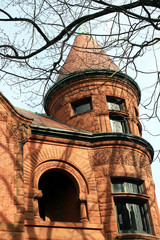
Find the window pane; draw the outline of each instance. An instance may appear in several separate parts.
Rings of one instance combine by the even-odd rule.
[[[86,98],[88,99],[82,99],[79,101],[72,103],[72,106],[76,115],[77,114],[87,111],[88,111],[92,109],[91,98]]]
[[[147,209],[144,202],[139,197],[139,195],[136,196],[136,198],[131,196],[129,198],[126,194],[126,197],[123,193],[123,195],[119,195],[118,198],[115,198],[115,202],[117,214],[117,221],[120,233],[121,232],[125,232],[123,233],[132,232],[140,232],[151,233],[151,230],[148,217],[147,210]],[[113,192],[126,193],[139,193],[143,194],[143,186],[142,181],[131,179],[117,178],[113,178],[112,181]]]
[[[124,100],[116,97],[107,97],[107,103],[108,109],[112,110],[116,110],[119,111],[123,109],[123,104]]]
[[[75,112],[76,114],[90,110],[91,110],[91,104],[89,103],[85,103],[81,105],[75,107]]]
[[[121,109],[121,104],[120,103],[116,103],[107,101],[108,109],[112,110],[116,110],[120,111]]]
[[[116,132],[123,133],[124,132],[123,127],[122,123],[123,124],[121,121],[110,119],[111,126],[112,132]]]
[[[139,190],[137,184],[134,183],[124,182],[124,186],[125,192],[135,193],[139,193]]]
[[[129,230],[131,229],[131,225],[129,215],[129,213],[125,203],[124,204],[120,203],[117,203],[116,205],[117,211],[118,223],[120,230]]]
[[[113,191],[116,192],[125,192],[124,190],[124,186],[123,183],[114,183],[113,186]]]
[[[125,202],[121,203],[116,203],[117,213],[117,217],[119,228],[120,231],[125,232],[145,232],[150,233],[150,230],[148,226],[147,220],[147,216],[143,214],[144,210],[144,206],[136,203],[130,203]]]
[[[143,194],[143,188],[142,183],[138,181],[131,182],[129,182],[134,180],[122,181],[121,183],[121,179],[115,180],[115,178],[112,182],[113,187],[113,191],[115,192],[119,192],[134,193],[139,193]]]

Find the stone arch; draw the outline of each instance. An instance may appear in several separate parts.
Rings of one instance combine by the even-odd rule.
[[[78,155],[77,152],[73,151],[70,153],[66,151],[62,148],[58,148],[57,146],[47,147],[43,146],[40,150],[36,150],[26,156],[24,160],[24,183],[26,187],[32,186],[33,176],[37,167],[41,165],[42,167],[42,163],[49,162],[58,166],[58,162],[62,167],[62,165],[66,166],[66,168],[70,169],[70,174],[72,171],[75,178],[76,179],[81,179],[82,184],[79,185],[81,190],[85,184],[88,193],[92,191],[96,191],[96,184],[92,179],[94,179],[94,174],[93,170],[90,165],[89,160],[89,159],[85,157],[85,159],[82,155]],[[79,161],[75,161],[78,157]],[[90,184],[90,179],[93,182],[91,183]]]
[[[89,192],[88,187],[85,180],[81,174],[72,166],[62,161],[51,160],[42,163],[38,165],[32,174],[31,179],[31,185],[33,189],[38,190],[38,184],[39,180],[43,173],[47,172],[49,170],[61,170],[64,172],[68,173],[72,178],[78,188],[80,195],[80,197],[81,199],[83,194],[83,198],[86,198],[86,194]]]
[[[40,206],[39,204],[44,195],[40,187],[40,190],[39,187],[39,182],[42,176],[48,172],[53,171],[53,172],[58,170],[68,177],[69,175],[72,182],[75,186],[77,190],[78,201],[79,203],[77,206],[80,209],[76,211],[76,200],[75,198],[70,198],[73,204],[74,208],[72,208],[72,210],[74,209],[74,212],[67,213],[67,217],[71,220],[69,221],[77,221],[74,219],[79,219],[80,222],[88,221],[87,206],[87,196],[89,192],[88,186],[84,178],[82,175],[75,167],[68,163],[63,161],[57,160],[50,160],[39,163],[37,166],[34,170],[31,175],[30,182],[30,187],[32,188],[33,194],[33,209],[35,218],[41,219],[39,218],[43,216],[41,216],[40,213]],[[54,205],[50,205],[47,202],[46,205],[43,205],[43,212],[46,207],[44,206],[49,206],[49,210],[48,211],[50,219],[53,219],[53,217],[55,213],[52,214],[54,208],[50,208],[50,207]],[[63,205],[62,212],[66,210],[67,209],[65,201],[63,202],[65,204]],[[44,219],[48,221],[48,215],[42,215],[44,216],[43,221]],[[61,218],[58,211],[57,212],[57,217]],[[71,207],[71,203],[69,206]],[[66,221],[67,218],[64,220]]]

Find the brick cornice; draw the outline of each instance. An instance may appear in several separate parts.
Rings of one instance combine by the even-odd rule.
[[[114,133],[110,132],[100,133],[96,133],[84,132],[68,130],[61,129],[57,129],[40,126],[33,125],[32,124],[31,129],[33,135],[38,135],[52,137],[60,138],[89,143],[91,144],[91,147],[100,142],[105,142],[105,144],[108,142],[117,143],[115,144],[122,142],[127,142],[135,145],[135,144],[139,145],[147,150],[151,157],[153,160],[154,152],[153,148],[149,142],[142,138],[135,135],[133,135],[125,133]]]
[[[126,84],[126,82],[128,86],[130,85],[131,87],[135,89],[138,95],[138,100],[140,101],[141,96],[141,92],[139,87],[137,83],[129,76],[121,72],[118,72],[114,70],[108,69],[89,69],[81,71],[80,71],[69,74],[55,83],[48,91],[44,99],[44,108],[47,114],[47,107],[50,100],[51,95],[60,88],[72,82],[74,82],[80,80],[85,79],[85,77],[91,77],[100,75],[109,76],[111,81],[121,82],[122,84]],[[115,79],[115,77],[118,77],[118,79]]]

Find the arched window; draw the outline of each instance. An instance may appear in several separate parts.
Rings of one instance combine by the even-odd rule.
[[[70,177],[63,172],[58,171],[54,170],[51,170],[46,172],[40,177],[39,184],[39,188],[42,192],[43,193],[43,197],[39,200],[39,212],[40,216],[44,221],[47,220],[54,221],[75,222],[79,222],[80,220],[80,203],[78,197],[78,192],[74,182],[72,181]]]

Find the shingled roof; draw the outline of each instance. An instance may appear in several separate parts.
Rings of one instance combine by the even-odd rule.
[[[88,69],[109,69],[117,71],[119,71],[119,69],[102,48],[92,36],[88,34],[81,34],[76,37],[71,49],[65,62],[60,71],[60,74],[57,80],[59,80],[69,74],[74,72],[83,70]]]
[[[74,131],[83,132],[87,132],[87,131],[80,129],[71,126],[61,122],[55,119],[44,114],[40,114],[29,111],[23,109],[17,108],[15,108],[18,113],[27,118],[32,119],[32,126],[37,126],[41,127],[42,126],[50,128],[59,129]]]

